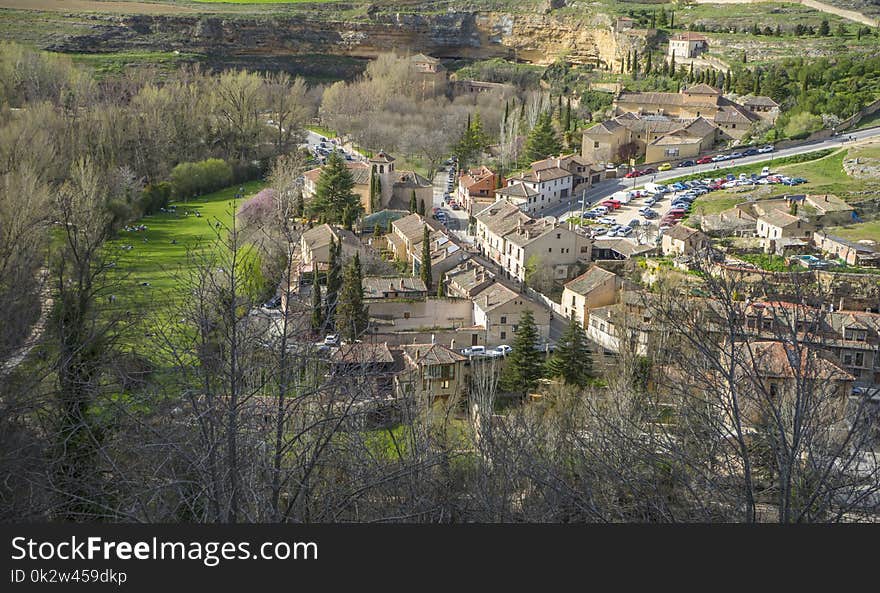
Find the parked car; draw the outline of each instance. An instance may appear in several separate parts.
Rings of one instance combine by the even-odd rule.
[[[675,166],[678,168],[682,168],[696,166],[697,162],[693,160],[686,160],[680,162]]]
[[[641,174],[644,175],[654,174],[657,173],[657,169],[649,167],[641,171]]]
[[[323,345],[328,346],[335,346],[339,345],[339,338],[338,334],[329,334],[324,338]]]
[[[632,233],[633,229],[629,226],[624,226],[624,227],[618,230],[617,232],[617,236],[627,236]]]
[[[616,224],[616,219],[612,217],[604,216],[600,218],[599,217],[598,222],[602,224]]]
[[[773,152],[776,148],[772,145],[766,145],[758,149],[758,152],[763,154],[766,153]]]
[[[282,299],[280,295],[272,298],[265,303],[264,303],[263,307],[269,309],[273,309],[278,308],[281,304]]]
[[[635,178],[640,176],[644,173],[643,172],[638,170],[633,170],[623,176],[626,178]]]
[[[658,171],[667,171],[672,169],[672,164],[667,162],[660,165],[657,168]]]
[[[637,219],[632,219],[628,224],[627,226],[632,227],[636,227],[640,225],[639,220]]]
[[[486,350],[485,346],[470,346],[472,347],[467,347],[461,350],[461,354],[469,357],[482,356],[486,355]]]
[[[600,203],[600,204],[609,208],[618,209],[621,207],[621,202],[616,200],[608,199],[601,202]]]
[[[753,156],[758,154],[759,152],[757,148],[749,148],[742,152],[743,156]]]
[[[730,159],[734,159],[741,158],[744,156],[742,152],[733,152],[735,153],[731,153],[728,157]]]
[[[512,351],[512,347],[508,345],[501,345],[495,348],[495,350],[502,356],[507,356]]]
[[[709,156],[704,156],[706,157],[702,157],[695,162],[698,164],[708,164],[713,162],[713,157]]]
[[[654,198],[652,197],[645,200],[646,207],[647,206],[653,206],[658,201]]]

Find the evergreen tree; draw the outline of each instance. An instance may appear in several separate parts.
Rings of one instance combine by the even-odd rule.
[[[419,203],[418,213],[422,216],[424,216],[426,211],[426,206],[424,198],[422,198]]]
[[[639,72],[638,57],[638,51],[633,49],[632,68],[632,73],[634,78],[637,78]]]
[[[670,74],[674,77],[676,74],[675,54],[673,53],[671,57],[670,56],[669,66],[669,70]]]
[[[368,309],[363,302],[363,296],[362,279],[357,258],[354,258],[345,268],[336,308],[336,328],[343,339],[351,343],[360,337],[367,328],[369,319]]]
[[[509,101],[505,100],[505,109],[502,121],[502,126],[507,124],[507,122],[509,115]]]
[[[781,27],[778,23],[777,25],[774,34],[776,37],[782,36],[782,32]]]
[[[412,214],[417,212],[417,199],[415,190],[412,190],[409,203],[409,210]]]
[[[534,389],[542,375],[542,363],[534,348],[538,342],[538,334],[531,309],[527,309],[522,312],[508,360],[501,377],[501,386],[505,389],[511,391],[523,391],[528,392]]]
[[[652,10],[651,15],[651,27],[649,27],[653,29],[656,28],[656,11]]]
[[[294,202],[294,216],[298,217],[302,217],[305,212],[304,198],[301,190],[297,190]]]
[[[374,238],[380,238],[382,235],[380,224],[377,221],[374,225],[373,230],[373,234]]]
[[[657,21],[660,27],[664,27],[668,24],[667,14],[665,8],[661,7],[657,19]]]
[[[744,50],[742,54],[742,56],[741,60],[744,64],[748,62],[747,56],[747,52]]]
[[[444,281],[442,277],[441,277],[438,283],[437,288],[437,295],[436,293],[437,298],[442,298],[444,295],[445,290]]]
[[[563,129],[567,131],[571,128],[571,99],[569,96],[567,99],[565,113],[563,121]]]
[[[818,32],[819,36],[830,36],[830,28],[828,20],[822,20]]]
[[[671,12],[670,10],[670,29],[674,28],[675,26],[674,21],[674,17],[675,13],[673,9]]]
[[[420,277],[429,291],[432,286],[431,252],[430,241],[430,234],[428,226],[426,224],[423,229],[422,254],[422,261],[420,269]]]
[[[468,125],[459,140],[456,146],[455,152],[459,160],[458,167],[463,170],[466,169],[468,163],[478,156],[488,144],[488,139],[483,129],[479,113],[476,113],[472,121],[468,114]]]
[[[592,366],[591,357],[587,345],[586,335],[581,325],[572,313],[567,328],[560,341],[554,354],[547,363],[547,369],[550,376],[562,378],[566,384],[582,387],[587,385],[591,376]]]
[[[524,152],[525,158],[530,162],[540,160],[560,153],[562,149],[560,142],[553,127],[549,113],[545,113],[540,115],[534,127],[529,134],[526,141]]]
[[[362,209],[359,198],[353,191],[354,181],[352,174],[339,153],[335,151],[329,155],[317,181],[315,195],[309,204],[309,213],[318,217],[329,223],[337,223],[344,222],[343,217],[346,207],[351,211],[350,217],[356,217]]]
[[[646,58],[645,73],[649,75],[651,74],[653,69],[652,66],[652,52],[648,51]]]
[[[325,320],[324,311],[321,294],[321,290],[317,270],[313,271],[312,302],[311,325],[311,331],[318,332],[322,329]]]
[[[329,326],[334,326],[335,318],[335,310],[341,282],[341,242],[338,242],[331,238],[329,267],[327,275],[325,302],[325,313],[324,318]]]

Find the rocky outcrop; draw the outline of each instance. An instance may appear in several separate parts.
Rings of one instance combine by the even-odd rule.
[[[538,64],[548,64],[561,57],[575,63],[608,62],[619,58],[624,48],[644,46],[644,40],[625,32],[620,34],[612,31],[608,17],[602,15],[581,17],[559,16],[551,11],[544,14],[512,14],[496,12],[452,12],[428,14],[408,13],[368,13],[364,19],[347,21],[284,15],[241,17],[229,15],[89,15],[92,25],[89,34],[68,36],[46,48],[58,52],[113,52],[141,50],[200,53],[211,57],[280,56],[323,54],[370,58],[389,50],[420,52],[443,58],[513,58]]]

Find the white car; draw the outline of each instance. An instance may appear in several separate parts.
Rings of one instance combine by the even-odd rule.
[[[497,347],[494,350],[502,356],[507,356],[512,351],[512,347],[508,345],[501,345]]]
[[[482,356],[486,355],[486,350],[485,346],[471,346],[473,347],[468,347],[461,350],[461,354],[469,357]]]
[[[616,224],[617,222],[615,218],[607,216],[604,216],[600,218],[599,217],[598,222],[602,224]]]
[[[767,153],[775,151],[775,147],[771,145],[766,145],[762,147],[757,149],[759,153]]]
[[[338,334],[330,334],[324,337],[323,345],[328,346],[337,346],[339,343],[339,338]]]

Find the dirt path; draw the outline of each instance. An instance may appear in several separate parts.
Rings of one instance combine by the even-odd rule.
[[[16,369],[24,360],[31,351],[39,342],[45,330],[47,320],[53,305],[53,300],[50,295],[48,279],[48,271],[44,269],[40,275],[42,286],[40,293],[41,305],[41,309],[39,317],[32,327],[29,335],[22,346],[13,354],[0,364],[0,379]]]
[[[147,2],[134,2],[87,0],[0,0],[0,8],[37,10],[38,11],[85,12],[105,12],[129,14],[170,14],[193,13],[199,12],[192,8],[178,5]]]
[[[816,0],[694,0],[699,4],[748,4],[764,2],[776,2],[780,1],[801,4],[819,11],[835,15],[848,20],[874,27],[880,26],[880,21],[865,15],[856,11],[839,8]]]

